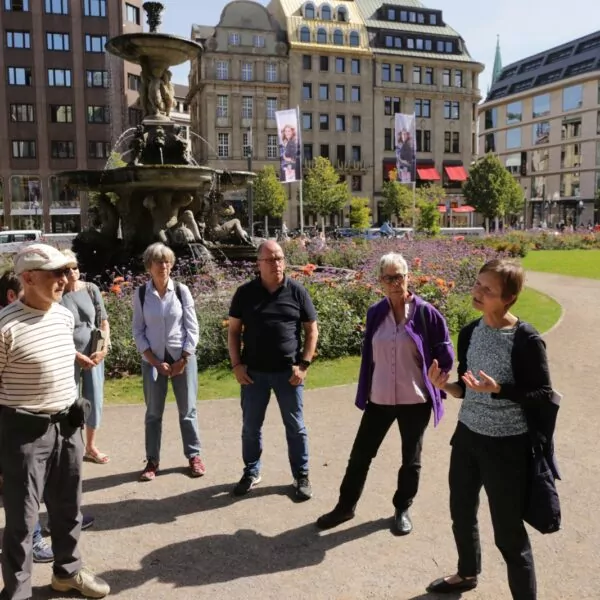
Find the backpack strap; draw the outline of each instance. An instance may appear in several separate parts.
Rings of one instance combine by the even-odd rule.
[[[418,311],[418,316],[423,334],[423,338],[424,342],[427,346],[431,353],[431,347],[429,341],[427,325],[425,314],[425,302],[419,306]]]
[[[139,287],[139,297],[141,305],[142,311],[144,304],[146,292],[146,284]],[[181,285],[179,282],[175,282],[175,292],[178,299],[181,305],[183,306],[183,301],[182,296]]]
[[[101,325],[101,311],[92,287],[92,284],[89,282],[85,282],[85,285],[91,300],[94,307],[95,313],[94,324],[97,329],[99,329]]]
[[[144,304],[146,292],[146,284],[143,285],[139,287],[139,297],[142,310],[143,311]]]

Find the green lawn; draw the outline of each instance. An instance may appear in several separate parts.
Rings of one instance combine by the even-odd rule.
[[[527,256],[523,259],[522,263],[525,268],[529,270],[586,278],[600,279],[600,250],[547,250],[543,251],[530,251]]]
[[[330,361],[317,361],[311,366],[307,382],[307,389],[312,389],[352,383],[357,381],[360,357],[346,357]],[[547,296],[531,289],[525,289],[513,311],[522,319],[530,322],[540,331],[546,331],[557,321],[561,313],[560,305]],[[199,400],[239,397],[239,387],[229,369],[225,368],[213,368],[199,373]],[[118,379],[113,379],[105,381],[105,403],[110,404],[124,404],[141,403],[143,399],[140,375]],[[168,401],[174,401],[173,393],[169,391]],[[452,339],[456,345],[456,335]]]

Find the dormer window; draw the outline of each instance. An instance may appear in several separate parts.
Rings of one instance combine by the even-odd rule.
[[[321,19],[324,20],[332,20],[332,10],[330,6],[326,4],[321,7]]]
[[[327,44],[327,33],[325,29],[323,28],[319,28],[317,32],[317,43],[322,44]]]
[[[311,41],[311,33],[309,28],[305,26],[300,29],[300,41],[304,43],[310,43]]]
[[[333,37],[333,43],[336,45],[343,45],[344,43],[344,37],[342,31],[338,29],[337,28],[334,32]]]
[[[229,45],[234,46],[239,46],[240,44],[240,34],[238,33],[230,33],[229,36]]]
[[[337,14],[337,20],[341,22],[347,22],[348,20],[348,16],[347,9],[343,6],[339,6],[341,7],[338,7],[336,12]]]
[[[360,44],[360,38],[359,34],[355,31],[350,32],[349,41],[349,45],[352,47],[358,47]]]
[[[308,19],[315,19],[316,15],[315,5],[314,4],[309,2],[305,5],[304,10],[304,17]]]

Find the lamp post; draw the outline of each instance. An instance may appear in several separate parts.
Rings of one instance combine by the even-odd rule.
[[[252,182],[249,180],[247,187],[248,216],[248,225],[251,238],[254,234],[253,195]],[[253,163],[253,137],[252,126],[248,130],[247,162],[247,170],[252,173]]]
[[[575,224],[576,228],[580,225],[582,225],[583,224],[581,218],[584,208],[584,204],[583,200],[580,199],[577,205],[577,223]]]
[[[523,229],[526,230],[528,229],[528,196],[527,198],[528,186],[526,185],[523,186],[524,196],[524,218]]]

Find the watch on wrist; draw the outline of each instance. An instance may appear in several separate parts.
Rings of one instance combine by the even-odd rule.
[[[299,366],[304,369],[308,369],[310,367],[311,363],[311,361],[305,359],[301,359],[299,362]]]

